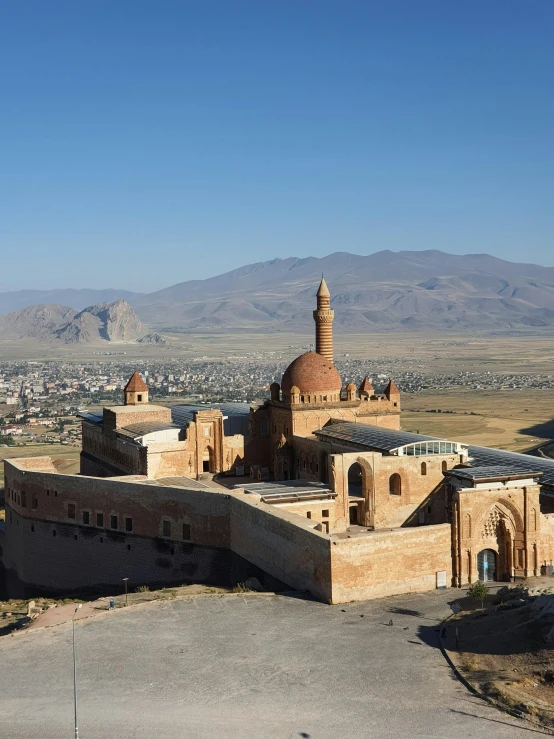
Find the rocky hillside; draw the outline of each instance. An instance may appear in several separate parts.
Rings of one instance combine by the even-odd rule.
[[[103,303],[91,306],[79,312],[67,307],[58,305],[42,305],[29,307],[19,311],[0,316],[0,339],[25,339],[30,338],[42,341],[60,341],[67,344],[82,344],[108,342],[134,341],[144,333],[142,323],[133,309],[124,299],[109,303]]]

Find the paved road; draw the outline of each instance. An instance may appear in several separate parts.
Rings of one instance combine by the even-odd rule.
[[[239,739],[343,738],[510,739],[540,736],[543,732],[511,718],[476,699],[454,680],[435,644],[437,619],[448,611],[446,601],[453,593],[436,592],[333,607],[285,596],[244,595],[215,596],[153,604],[109,613],[76,624],[81,739],[213,739],[230,737]],[[0,736],[13,739],[60,739],[73,736],[71,636],[70,623],[0,639]]]

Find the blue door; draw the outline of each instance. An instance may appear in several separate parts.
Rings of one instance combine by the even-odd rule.
[[[477,561],[478,569],[478,577],[481,582],[491,582],[496,580],[496,553],[490,549],[485,549],[478,553]]]

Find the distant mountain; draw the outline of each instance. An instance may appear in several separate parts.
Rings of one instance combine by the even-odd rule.
[[[380,329],[477,329],[481,330],[554,326],[554,269],[531,264],[516,264],[485,254],[453,255],[434,250],[416,252],[399,252],[383,251],[367,256],[338,252],[323,258],[287,258],[252,264],[206,280],[187,281],[154,293],[133,298],[132,302],[142,320],[158,329],[181,328],[199,330],[242,328],[287,329],[312,327],[311,311],[320,277],[323,272],[332,294],[332,306],[336,309],[335,322],[346,330],[359,331]]]
[[[67,344],[86,344],[107,341],[134,341],[145,331],[136,313],[126,301],[119,300],[114,302],[90,306],[84,310],[76,313],[73,309],[59,305],[41,305],[28,307],[20,311],[9,313],[0,317],[0,339],[23,339],[30,338],[41,341],[61,341]]]
[[[382,251],[366,256],[337,252],[323,258],[285,258],[252,264],[209,279],[186,281],[150,294],[129,294],[128,302],[151,331],[191,330],[200,331],[243,329],[282,330],[312,329],[312,312],[318,282],[323,272],[331,291],[336,323],[345,331],[359,332],[381,329],[487,330],[554,326],[554,267],[514,263],[485,254],[452,255],[436,250],[422,251]],[[0,308],[11,301],[29,299],[29,292],[0,294]],[[88,317],[70,331],[87,334],[92,330]],[[121,297],[124,291],[113,291]],[[42,327],[46,317],[38,321]],[[63,291],[74,294],[82,291]]]
[[[0,314],[17,311],[27,307],[39,304],[54,304],[68,306],[77,311],[83,310],[89,306],[105,302],[111,302],[121,299],[128,301],[136,297],[140,297],[140,294],[124,290],[108,289],[60,289],[44,291],[36,290],[24,290],[0,293]]]

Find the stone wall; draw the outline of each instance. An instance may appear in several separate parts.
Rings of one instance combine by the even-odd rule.
[[[426,591],[437,587],[436,572],[446,572],[446,584],[450,585],[452,572],[451,547],[451,528],[449,524],[377,531],[349,539],[333,537],[331,551],[332,603],[339,603],[376,598],[409,592]]]
[[[231,547],[234,552],[278,579],[288,583],[295,589],[306,591],[327,602],[331,602],[330,540],[328,536],[317,531],[312,523],[286,511],[282,510],[250,500],[248,496],[235,495],[230,500]]]

